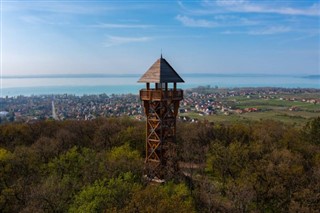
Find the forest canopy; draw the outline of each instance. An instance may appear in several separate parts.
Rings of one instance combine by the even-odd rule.
[[[176,146],[179,169],[174,177],[168,178],[164,184],[149,183],[143,176],[145,151],[145,123],[124,117],[115,119],[100,118],[92,121],[42,121],[30,124],[24,123],[15,123],[0,125],[0,212],[320,212],[320,117],[310,120],[302,129],[271,120],[267,120],[242,124],[215,124],[207,122],[193,123],[178,122]]]

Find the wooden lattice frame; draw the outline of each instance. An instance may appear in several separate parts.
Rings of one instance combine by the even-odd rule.
[[[146,128],[146,160],[145,158],[146,167],[145,171],[147,176],[151,178],[158,178],[163,179],[166,173],[166,163],[167,159],[165,154],[168,149],[168,143],[175,143],[176,127],[176,117],[178,112],[179,104],[179,100],[172,100],[162,100],[158,101],[150,100],[144,100],[145,113],[147,117]]]

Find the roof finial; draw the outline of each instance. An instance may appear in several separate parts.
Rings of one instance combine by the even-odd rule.
[[[162,47],[161,50],[161,60],[163,58],[162,55]]]

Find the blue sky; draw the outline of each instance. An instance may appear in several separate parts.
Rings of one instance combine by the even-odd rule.
[[[318,0],[210,0],[196,1],[188,0],[182,1],[164,0],[160,1],[152,0],[136,1],[132,0],[80,1],[22,1],[1,0],[2,30],[1,29],[2,71],[3,75],[49,74],[100,73],[132,73],[136,74],[144,73],[155,60],[160,57],[161,49],[164,56],[179,73],[210,73],[229,74],[240,73],[305,75],[310,74],[320,74],[320,4]]]

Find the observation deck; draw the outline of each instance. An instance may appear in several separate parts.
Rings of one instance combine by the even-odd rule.
[[[143,101],[160,101],[171,100],[175,100],[179,101],[183,99],[183,90],[179,89],[174,90],[174,89],[165,90],[159,89],[141,89],[140,92],[140,99]]]

